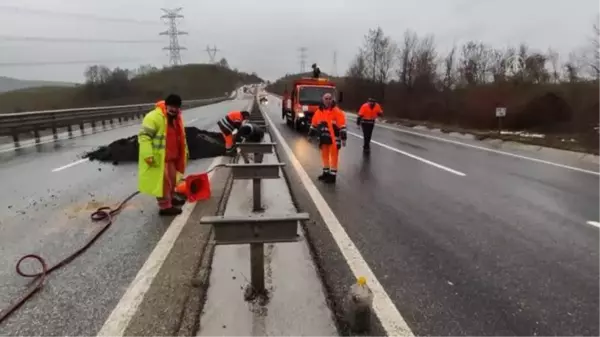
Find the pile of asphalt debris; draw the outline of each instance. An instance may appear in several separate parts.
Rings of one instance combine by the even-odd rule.
[[[193,127],[187,127],[185,128],[190,160],[215,157],[221,156],[225,155],[225,147],[224,140],[221,133],[203,130]],[[102,146],[92,151],[85,153],[82,157],[93,161],[110,162],[114,165],[118,165],[121,162],[137,162],[139,146],[137,136],[131,136],[131,137],[119,139],[105,146]]]

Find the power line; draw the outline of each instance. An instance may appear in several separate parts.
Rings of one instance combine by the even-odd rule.
[[[337,76],[337,51],[334,51],[333,54],[333,63],[332,76]]]
[[[178,38],[179,35],[187,35],[188,33],[183,31],[179,31],[177,25],[177,19],[185,17],[179,13],[182,9],[181,7],[174,9],[160,9],[166,13],[160,17],[164,19],[168,19],[168,23],[169,27],[167,31],[162,32],[158,35],[169,35],[169,47],[164,47],[163,50],[169,50],[170,58],[170,64],[174,66],[181,64],[181,59],[180,50],[186,50],[187,48],[180,46]]]
[[[118,59],[84,60],[60,61],[29,62],[0,62],[0,67],[7,67],[30,66],[36,66],[59,65],[66,65],[89,64],[108,64],[113,63],[134,62],[147,61],[147,59],[135,58],[131,58],[129,59]]]
[[[162,43],[162,40],[124,40],[102,39],[73,38],[50,37],[28,36],[16,36],[0,35],[0,41],[26,41],[33,42],[31,41],[40,42],[62,42],[85,43],[125,43],[129,44],[158,43]]]
[[[133,24],[152,25],[157,25],[161,23],[160,21],[144,20],[128,18],[123,18],[107,17],[84,13],[76,13],[64,12],[42,9],[35,9],[12,6],[1,5],[0,10],[5,11],[10,11],[18,13],[28,13],[30,14],[47,16],[50,15],[55,16],[59,16],[90,20],[112,22],[129,23]]]
[[[299,48],[300,56],[300,72],[303,73],[306,71],[306,61],[308,56],[307,55],[307,48],[305,47],[301,47]]]
[[[215,62],[216,64],[216,53],[221,50],[217,49],[216,45],[212,47],[214,48],[211,49],[207,44],[206,51],[209,56],[210,63],[214,64]]]

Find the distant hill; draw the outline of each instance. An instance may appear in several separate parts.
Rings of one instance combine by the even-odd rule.
[[[50,87],[32,88],[0,93],[0,113],[7,113],[43,110],[145,103],[158,101],[170,93],[177,93],[185,100],[224,96],[244,84],[260,83],[264,81],[255,74],[250,74],[233,70],[223,66],[211,64],[189,64],[186,65],[156,69],[136,76],[132,78],[120,69],[106,70],[109,74],[107,78],[93,83],[88,83],[72,87]]]
[[[72,87],[76,86],[76,83],[62,82],[44,81],[28,80],[24,80],[13,78],[8,77],[0,76],[0,92],[5,92],[24,89],[42,87]]]

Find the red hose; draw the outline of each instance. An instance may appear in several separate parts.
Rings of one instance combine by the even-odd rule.
[[[46,261],[38,255],[34,254],[28,254],[19,259],[16,265],[16,272],[23,277],[35,278],[32,283],[25,293],[14,301],[9,307],[0,312],[0,324],[9,316],[28,300],[32,295],[42,288],[47,276],[54,271],[64,266],[69,263],[90,247],[112,224],[115,216],[120,212],[127,202],[140,193],[136,191],[123,200],[116,208],[112,209],[109,207],[101,207],[91,214],[91,219],[93,222],[106,221],[104,225],[95,232],[82,247],[65,258],[52,267],[48,268]],[[37,273],[27,274],[21,270],[21,263],[29,259],[33,259],[38,261],[42,267],[42,271]],[[205,173],[208,173],[218,168],[227,166],[224,164],[218,164],[208,169]]]
[[[114,218],[132,198],[139,194],[139,192],[135,192],[122,201],[116,208],[104,207],[99,208],[90,215],[93,222],[105,221],[105,224],[94,233],[83,246],[53,266],[49,268],[45,260],[37,254],[29,254],[24,256],[19,259],[16,265],[16,272],[23,277],[34,278],[29,288],[7,308],[0,312],[0,324],[21,306],[35,293],[42,288],[48,275],[54,271],[64,266],[73,260],[92,245],[113,223]],[[33,259],[38,261],[42,267],[40,272],[28,274],[21,270],[21,263],[29,259]]]

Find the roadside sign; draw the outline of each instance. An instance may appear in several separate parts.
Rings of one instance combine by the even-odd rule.
[[[504,107],[499,107],[497,108],[496,109],[496,117],[505,117],[506,115],[506,108]]]

